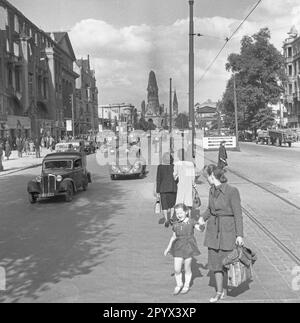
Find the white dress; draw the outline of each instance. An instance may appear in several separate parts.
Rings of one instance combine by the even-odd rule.
[[[192,208],[193,204],[193,187],[195,176],[195,168],[193,162],[187,161],[178,161],[174,163],[174,178],[179,180],[177,189],[177,193],[176,204],[183,203],[187,206]]]

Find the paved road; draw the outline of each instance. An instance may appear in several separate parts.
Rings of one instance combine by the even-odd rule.
[[[174,285],[172,258],[163,256],[163,251],[171,235],[171,231],[158,224],[158,219],[153,213],[153,182],[155,178],[155,167],[150,169],[146,179],[111,181],[106,167],[98,165],[95,156],[90,156],[88,161],[90,170],[93,174],[93,182],[87,192],[79,192],[71,204],[59,199],[52,201],[45,201],[32,206],[27,202],[26,184],[29,179],[39,174],[40,169],[32,169],[21,173],[2,177],[0,184],[0,201],[2,208],[0,212],[0,265],[6,269],[7,281],[7,290],[0,292],[0,301],[7,302],[147,302],[151,303],[168,302],[172,303],[181,302],[206,302],[213,292],[209,275],[206,265],[207,259],[206,250],[201,247],[202,254],[193,263],[194,276],[192,289],[188,294],[175,297],[171,295]],[[259,260],[255,266],[254,281],[250,285],[234,292],[227,297],[226,301],[231,302],[300,301],[300,293],[291,289],[292,278],[291,270],[295,264],[269,239],[250,221],[245,217],[245,230],[247,244],[258,252]],[[266,202],[261,192],[251,193],[254,187],[232,174],[228,174],[229,180],[241,189],[244,203],[260,209],[261,205],[279,203],[272,197]],[[199,188],[203,203],[202,211],[207,203],[208,185],[202,184]],[[230,153],[230,166],[236,158],[238,164],[243,162],[236,153]],[[199,247],[203,242],[203,234],[197,233]],[[293,229],[294,223],[287,218],[285,224]],[[276,217],[281,215],[278,209]]]

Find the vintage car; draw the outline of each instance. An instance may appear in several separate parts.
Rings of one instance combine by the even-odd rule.
[[[41,175],[28,183],[27,188],[30,203],[36,203],[38,199],[64,195],[67,202],[72,201],[74,193],[81,189],[85,191],[88,187],[88,183],[91,183],[91,174],[87,171],[86,164],[86,155],[83,153],[72,151],[74,152],[65,152],[48,154],[44,159],[42,165],[42,170]]]
[[[85,141],[84,144],[84,150],[86,154],[92,154],[96,152],[96,146],[94,142],[92,141]]]
[[[112,180],[114,180],[121,177],[131,177],[142,178],[145,176],[146,172],[146,162],[143,157],[141,157],[139,152],[135,153],[134,151],[135,158],[130,157],[128,156],[125,158],[121,156],[119,160],[117,160],[113,163],[110,166],[110,175]]]

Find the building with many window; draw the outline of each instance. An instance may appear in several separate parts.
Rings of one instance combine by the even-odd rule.
[[[292,27],[288,34],[288,38],[284,41],[283,48],[284,55],[285,61],[285,66],[287,77],[287,81],[285,85],[284,103],[287,109],[287,117],[288,121],[287,125],[290,127],[300,127],[300,36],[295,28],[296,27]]]
[[[91,131],[98,132],[99,127],[98,126],[98,90],[96,84],[95,71],[91,69],[90,64],[90,59],[89,55],[87,59],[81,59],[77,60],[74,64],[74,70],[79,74],[79,78],[76,81],[76,106],[75,115],[76,119],[75,126],[75,134],[86,134]]]
[[[34,137],[46,134],[57,137],[65,133],[66,120],[72,118],[72,104],[69,97],[75,94],[75,81],[80,76],[73,71],[73,64],[76,58],[67,32],[49,33],[42,31],[6,0],[0,0],[0,137],[9,136],[13,138],[20,136]]]

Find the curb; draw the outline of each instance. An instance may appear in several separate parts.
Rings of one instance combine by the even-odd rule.
[[[1,171],[0,173],[0,177],[1,177],[12,174],[20,172],[28,169],[35,168],[43,165],[41,164],[43,163],[39,163],[39,164],[32,165],[21,168],[16,169],[11,171],[7,170],[6,172],[4,169],[3,174]]]

